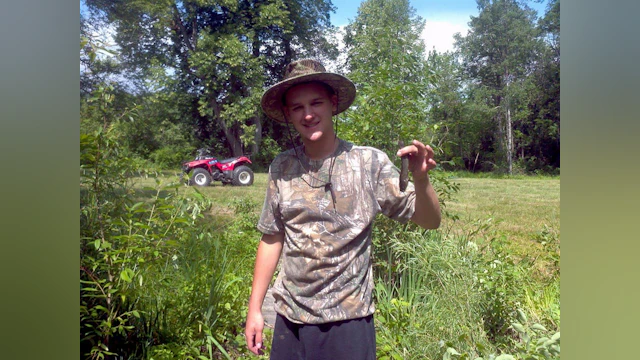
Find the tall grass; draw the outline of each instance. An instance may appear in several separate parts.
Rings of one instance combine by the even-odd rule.
[[[559,230],[553,221],[541,226],[529,225],[516,236],[503,225],[515,221],[496,207],[488,217],[482,206],[492,206],[491,201],[480,198],[493,196],[498,181],[507,186],[514,200],[513,208],[522,207],[515,199],[526,202],[528,198],[517,195],[523,188],[492,179],[461,180],[461,191],[451,198],[446,206],[469,218],[445,219],[445,226],[438,230],[425,231],[412,224],[403,225],[379,216],[374,227],[374,264],[378,359],[409,359],[474,358],[508,353],[521,360],[527,354],[547,358],[537,353],[535,347],[526,347],[524,339],[531,336],[533,325],[539,324],[546,329],[537,338],[549,339],[560,329],[559,274]],[[109,351],[135,358],[155,359],[188,358],[237,358],[247,354],[242,333],[256,247],[259,237],[255,228],[264,196],[265,174],[256,174],[256,184],[248,188],[215,186],[200,188],[166,186],[166,181],[174,179],[175,175],[137,177],[130,189],[114,187],[113,199],[124,199],[119,206],[103,207],[103,212],[111,208],[109,218],[131,220],[108,223],[123,229],[111,228],[112,235],[130,228],[144,247],[142,263],[133,268],[133,281],[118,289],[117,296],[125,296],[118,311],[127,315],[124,332],[113,336]],[[97,233],[100,228],[95,206],[86,208],[87,216],[83,228]],[[548,209],[523,218],[524,223],[536,223],[541,215],[553,220],[553,212]],[[547,192],[544,208],[557,206],[554,197]],[[534,276],[541,262],[549,272],[547,277]],[[519,331],[520,312],[527,316],[523,332]],[[161,246],[143,245],[155,238]],[[475,204],[478,208],[470,212],[461,208]],[[83,248],[91,245],[93,240],[86,238]],[[88,207],[92,200],[88,198],[84,202]],[[103,319],[98,311],[95,320]],[[525,180],[516,180],[524,184],[532,184]]]
[[[384,239],[376,239],[385,242],[384,247],[391,250],[381,257],[387,257],[390,253],[398,261],[393,280],[379,275],[379,282],[376,288],[376,301],[378,309],[378,345],[379,358],[389,357],[406,359],[413,358],[439,358],[441,350],[441,342],[451,340],[459,347],[480,343],[487,347],[491,346],[483,335],[481,318],[477,307],[480,302],[479,294],[474,288],[473,266],[477,260],[467,246],[460,246],[461,240],[454,240],[447,238],[439,231],[424,231],[412,229]],[[391,320],[399,306],[404,308],[406,320],[400,329]],[[394,226],[383,220],[383,226]]]
[[[380,219],[374,240],[377,283],[375,294],[377,307],[376,320],[379,359],[433,359],[465,357],[472,359],[510,353],[519,359],[520,334],[512,327],[518,320],[518,309],[532,315],[532,321],[546,325],[548,337],[559,328],[559,290],[553,281],[547,285],[525,280],[529,278],[530,269],[523,263],[514,261],[505,249],[504,237],[480,238],[479,234],[487,232],[486,225],[481,224],[464,232],[425,231],[410,225],[397,225],[388,220]]]
[[[251,257],[259,236],[246,225],[255,223],[254,204],[235,203],[234,221],[223,226],[204,217],[212,208],[213,203],[193,187],[184,192],[182,185],[155,178],[143,188],[135,188],[129,174],[137,173],[135,164],[118,150],[120,144],[106,131],[81,135],[81,181],[80,304],[81,354],[86,359],[120,358],[135,359],[193,359],[234,358],[244,352],[241,324],[245,317],[251,272]],[[242,232],[247,232],[242,241],[236,241]]]

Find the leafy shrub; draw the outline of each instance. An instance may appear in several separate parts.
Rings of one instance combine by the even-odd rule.
[[[491,341],[499,346],[505,346],[510,342],[509,337],[515,335],[509,327],[516,318],[516,309],[519,305],[524,293],[522,284],[526,283],[524,272],[514,261],[511,255],[504,251],[506,238],[492,238],[489,247],[490,252],[486,256],[482,267],[477,275],[479,279],[480,287],[483,294],[482,309],[485,330]]]
[[[527,300],[527,291],[535,287],[526,280],[526,263],[517,263],[506,250],[506,238],[496,237],[485,222],[475,223],[475,228],[457,235],[446,234],[439,230],[425,231],[411,224],[402,225],[381,217],[377,222],[374,231],[374,274],[378,278],[375,291],[378,357],[391,359],[402,358],[416,358],[407,354],[421,354],[420,358],[466,359],[489,358],[526,358],[518,346],[528,346],[528,353],[533,352],[518,330],[513,324],[518,322],[519,316],[517,309],[535,299]],[[552,295],[546,301],[544,309],[536,323],[545,322],[547,317],[559,300]],[[488,239],[480,239],[478,234],[485,234]]]
[[[261,170],[266,171],[273,160],[283,149],[281,148],[275,140],[269,137],[262,138],[259,153],[255,154],[251,157],[252,162],[256,170]]]
[[[190,147],[186,147],[175,145],[169,145],[158,149],[154,151],[150,154],[150,159],[158,166],[163,169],[177,169],[181,167],[182,163],[188,160],[192,160],[191,158],[191,154],[194,150]]]
[[[554,359],[559,359],[560,353],[560,332],[552,332],[548,330],[542,325],[538,323],[530,323],[525,313],[522,309],[518,309],[518,320],[510,325],[519,334],[519,341],[515,341],[515,353],[519,358],[532,360],[545,359],[549,360]]]
[[[393,221],[380,219],[376,226],[374,274],[378,274],[379,278],[376,290],[378,344],[378,355],[393,358],[406,358],[407,354],[420,354],[426,358],[436,358],[440,356],[440,343],[444,340],[455,339],[451,345],[478,353],[478,348],[492,348],[482,326],[480,305],[482,297],[477,288],[476,268],[481,265],[481,255],[476,246],[465,237],[451,238],[436,230],[423,230],[413,225],[398,225]],[[380,291],[379,286],[386,290]]]
[[[560,359],[560,332],[552,332],[548,330],[541,324],[528,321],[527,317],[522,309],[517,309],[518,320],[511,324],[511,328],[519,335],[513,342],[513,346],[510,351],[501,354],[497,356],[493,353],[486,355],[485,359],[506,360],[556,360]],[[461,353],[456,350],[451,343],[442,343],[443,353],[442,360],[459,359],[470,359],[474,358],[468,352]],[[482,360],[484,357],[478,357],[474,360]]]
[[[236,342],[249,290],[245,283],[247,270],[235,268],[240,263],[229,257],[224,244],[224,229],[207,229],[203,227],[204,212],[210,209],[212,203],[194,188],[184,195],[179,195],[177,183],[164,184],[156,179],[156,186],[137,190],[132,187],[129,176],[138,172],[135,162],[122,151],[121,141],[113,129],[114,120],[90,134],[81,134],[81,178],[80,307],[81,353],[85,358],[102,359],[107,357],[138,358],[199,358],[205,354],[212,358],[214,353],[230,358],[223,344]],[[105,100],[107,96],[96,97]]]
[[[87,187],[92,191],[85,191],[81,203],[82,220],[81,233],[81,329],[82,333],[81,346],[88,357],[102,358],[124,352],[132,354],[145,350],[144,346],[163,340],[163,333],[171,322],[170,311],[185,310],[179,306],[164,306],[162,294],[175,294],[175,288],[166,289],[154,280],[161,273],[166,284],[171,259],[175,267],[176,254],[185,240],[192,236],[194,223],[208,205],[205,199],[176,198],[175,192],[165,192],[174,186],[160,186],[151,202],[132,202],[133,195],[127,185],[112,178],[105,178],[113,168],[102,166],[89,173]],[[191,301],[191,314],[198,309],[197,302]],[[119,160],[112,159],[111,165],[118,164]],[[186,314],[189,320],[189,312],[184,311],[178,318]],[[190,299],[181,296],[173,299]],[[141,350],[134,344],[141,344]]]

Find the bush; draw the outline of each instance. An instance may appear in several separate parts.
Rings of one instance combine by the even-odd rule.
[[[550,284],[538,295],[541,284],[528,281],[527,263],[516,263],[506,251],[506,238],[495,236],[486,223],[477,223],[474,228],[455,236],[438,230],[425,231],[411,224],[402,225],[383,217],[377,220],[374,232],[374,275],[377,279],[375,291],[378,358],[385,359],[413,358],[412,354],[420,354],[420,358],[467,359],[485,358],[546,359],[537,348],[545,344],[548,354],[553,357],[556,342],[545,343],[553,336],[559,320],[559,290]],[[535,312],[535,322],[523,325],[518,309],[526,306],[529,313]],[[529,328],[545,326],[551,329],[543,334],[539,331],[523,336],[517,323]],[[478,238],[479,233],[488,234],[487,240]],[[503,358],[496,355],[503,352]],[[539,336],[535,341],[530,339]]]
[[[143,193],[151,194],[140,199],[140,192],[133,189],[128,176],[135,173],[140,164],[128,157],[113,126],[106,121],[105,126],[91,133],[80,135],[81,164],[80,289],[80,345],[82,357],[92,359],[119,358],[197,358],[202,354],[230,356],[223,345],[236,343],[245,314],[249,288],[246,281],[250,270],[238,269],[244,263],[228,256],[223,229],[207,228],[203,225],[204,212],[210,210],[211,202],[194,188],[184,195],[179,195],[177,183],[164,184],[156,179],[156,186],[143,189]]]
[[[186,147],[174,145],[170,145],[161,148],[154,151],[150,154],[150,159],[158,166],[163,169],[180,169],[183,162],[193,160],[192,156],[193,150],[191,147]]]
[[[485,257],[481,271],[477,274],[483,295],[482,308],[482,314],[484,321],[484,328],[490,340],[495,344],[502,347],[508,346],[510,339],[515,335],[510,326],[512,322],[516,320],[516,310],[520,305],[520,301],[524,296],[524,290],[523,286],[526,282],[525,271],[513,261],[512,256],[503,251],[505,238],[500,238],[490,241],[489,252]]]
[[[386,291],[376,288],[378,350],[379,357],[406,358],[406,354],[421,354],[421,357],[434,359],[442,356],[440,345],[442,341],[449,341],[459,349],[466,349],[478,353],[478,348],[491,350],[492,346],[483,330],[480,305],[482,296],[477,290],[476,270],[481,263],[481,255],[476,246],[465,237],[451,238],[436,230],[425,231],[411,225],[408,230],[392,232],[385,239],[386,246],[377,246],[376,261],[377,272],[380,276],[378,287],[382,286]],[[384,227],[389,226],[383,222]]]
[[[279,146],[275,140],[269,137],[262,138],[259,153],[253,155],[251,159],[253,164],[256,171],[260,170],[265,172],[268,170],[269,166],[273,160],[283,149]]]

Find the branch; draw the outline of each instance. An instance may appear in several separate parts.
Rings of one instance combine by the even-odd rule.
[[[182,36],[183,38],[185,43],[190,51],[194,51],[193,43],[192,45],[190,39],[190,38],[180,16],[180,13],[178,9],[176,4],[175,3],[172,5],[174,12],[174,24],[177,25],[173,28],[180,31],[179,32]]]

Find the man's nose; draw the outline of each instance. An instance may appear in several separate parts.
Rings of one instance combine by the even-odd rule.
[[[304,117],[306,120],[310,120],[313,116],[312,112],[310,107],[305,107],[304,110]]]

